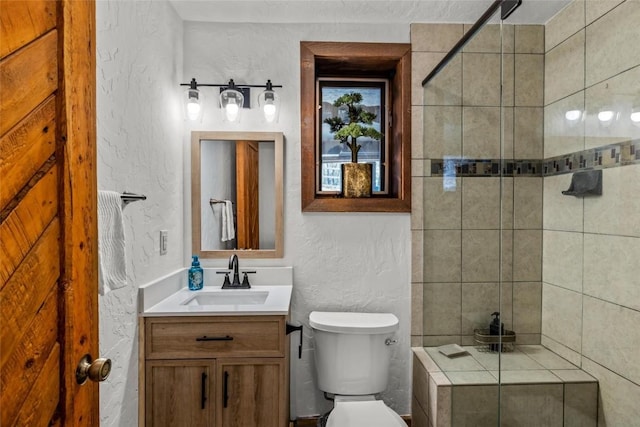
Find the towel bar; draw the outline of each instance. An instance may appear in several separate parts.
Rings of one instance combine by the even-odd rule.
[[[136,201],[142,200],[146,200],[146,196],[144,195],[136,194],[134,193],[124,192],[121,194],[121,198],[123,202],[123,203],[127,204]]]

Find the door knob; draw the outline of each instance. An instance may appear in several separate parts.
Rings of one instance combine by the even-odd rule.
[[[111,369],[111,360],[106,358],[99,358],[94,361],[88,353],[81,358],[76,370],[76,380],[79,385],[84,384],[89,379],[95,382],[102,382],[109,376]]]

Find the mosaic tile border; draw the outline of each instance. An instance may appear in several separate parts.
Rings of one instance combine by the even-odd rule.
[[[633,140],[585,150],[542,160],[536,159],[471,159],[460,157],[449,157],[442,159],[430,159],[431,176],[458,177],[544,177],[576,172],[580,171],[624,166],[632,164],[640,164],[640,139]]]
[[[546,159],[543,164],[543,176],[551,176],[569,173],[586,170],[611,168],[640,163],[640,140],[632,140],[624,142],[595,148]]]
[[[542,160],[486,159],[478,159],[456,158],[452,157],[443,159],[431,159],[431,176],[459,177],[489,177],[512,176],[526,176],[541,177]]]

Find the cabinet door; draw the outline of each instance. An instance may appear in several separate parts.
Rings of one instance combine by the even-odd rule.
[[[264,359],[233,359],[218,360],[219,391],[220,395],[218,399],[222,409],[217,414],[218,426],[227,427],[244,427],[249,426],[272,427],[282,427],[287,425],[288,415],[288,399],[285,386],[285,359],[280,358]]]
[[[215,398],[215,360],[161,360],[153,361],[147,360],[146,365],[146,427],[185,427],[213,426]]]

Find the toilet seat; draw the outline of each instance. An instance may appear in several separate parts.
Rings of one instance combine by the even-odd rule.
[[[407,425],[398,414],[385,405],[382,400],[354,401],[340,401],[336,400],[334,407],[329,416],[327,422],[326,427],[407,427]]]

